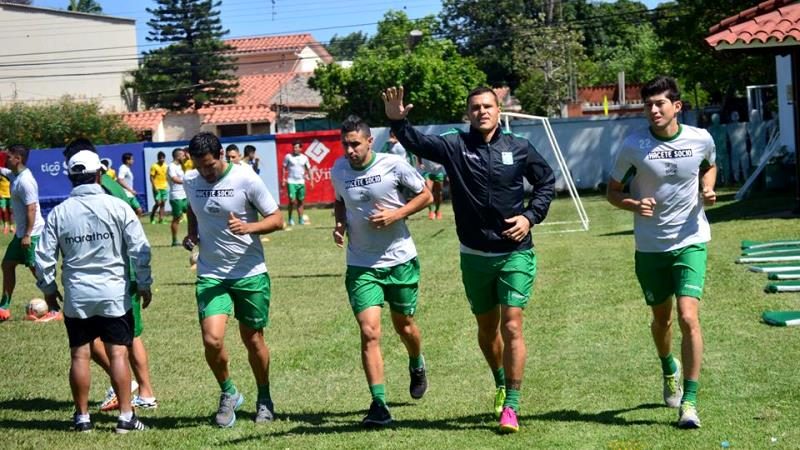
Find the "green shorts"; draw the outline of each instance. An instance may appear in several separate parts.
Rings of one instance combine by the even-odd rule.
[[[141,208],[141,206],[139,202],[138,201],[137,197],[131,194],[127,199],[127,203],[135,210],[137,210]]]
[[[647,305],[652,306],[659,305],[672,296],[687,296],[701,299],[704,286],[707,254],[706,243],[700,243],[667,252],[635,252],[635,271],[646,300]]]
[[[305,184],[298,184],[288,183],[287,188],[288,196],[290,200],[294,200],[303,201],[305,197]]]
[[[187,212],[188,208],[188,202],[186,198],[181,199],[175,199],[169,201],[173,218],[180,218],[183,214]]]
[[[154,201],[157,202],[163,202],[167,201],[168,197],[168,190],[166,189],[157,189],[155,190],[154,191]]]
[[[478,315],[486,313],[500,305],[525,308],[532,293],[533,284],[536,276],[536,258],[534,250],[530,249],[499,256],[484,256],[462,253],[460,263],[464,288],[473,314]]]
[[[391,311],[412,317],[416,312],[420,269],[418,259],[416,258],[396,266],[383,268],[373,268],[353,266],[347,266],[345,284],[351,307],[355,316],[369,307],[378,306],[383,307],[384,301],[389,303]]]
[[[5,209],[10,207],[10,198],[8,198],[0,197],[0,209]]]
[[[8,246],[3,261],[11,261],[24,264],[28,267],[34,267],[35,261],[35,250],[40,236],[31,236],[31,244],[26,251],[21,247],[21,239],[15,234]]]
[[[435,182],[443,182],[445,178],[445,173],[437,173],[427,172],[424,174],[424,178],[431,180]]]
[[[265,328],[269,321],[270,287],[270,279],[267,273],[239,279],[220,279],[208,277],[198,277],[196,283],[196,296],[198,307],[199,320],[201,321],[210,316],[233,313],[235,318],[250,328],[257,330]]]

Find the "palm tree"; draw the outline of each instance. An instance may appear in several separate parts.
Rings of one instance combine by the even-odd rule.
[[[102,8],[100,4],[94,0],[70,0],[67,10],[71,11],[89,13],[97,14],[102,12]]]

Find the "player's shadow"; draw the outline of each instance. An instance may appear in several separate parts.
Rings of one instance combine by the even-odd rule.
[[[614,232],[600,234],[597,236],[603,237],[624,236],[633,235],[633,229],[628,229],[630,230],[626,230]]]
[[[64,401],[47,398],[33,398],[31,399],[13,399],[0,401],[0,410],[13,410],[31,412],[39,412],[45,410],[53,410],[68,409],[74,407],[74,403],[71,401]]]
[[[523,419],[542,421],[571,422],[583,422],[596,423],[606,425],[626,426],[635,425],[652,425],[659,424],[659,421],[651,420],[628,420],[621,415],[633,411],[642,410],[661,409],[666,407],[662,404],[648,403],[633,407],[589,413],[572,410],[558,410],[536,415],[528,415]]]

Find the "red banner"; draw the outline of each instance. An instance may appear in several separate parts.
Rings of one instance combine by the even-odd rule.
[[[311,173],[314,183],[313,188],[310,182],[306,182],[306,191],[305,204],[333,203],[335,199],[334,191],[330,179],[330,171],[335,161],[343,155],[339,130],[320,131],[286,134],[280,134],[276,136],[276,150],[278,173],[278,180],[283,180],[284,157],[292,152],[293,143],[298,140],[301,144],[301,153],[306,155],[311,165]],[[281,182],[279,186],[281,205],[288,205],[287,187]]]

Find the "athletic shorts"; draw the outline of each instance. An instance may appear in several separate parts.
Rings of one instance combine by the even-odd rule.
[[[484,256],[462,253],[460,263],[462,275],[462,282],[473,314],[478,315],[486,313],[501,305],[525,308],[531,295],[536,274],[536,258],[534,250],[530,249],[499,256]]]
[[[439,173],[427,172],[424,174],[424,178],[431,180],[435,182],[443,182],[445,178],[445,173]]]
[[[352,266],[347,266],[345,284],[350,304],[354,314],[356,315],[370,307],[376,306],[383,307],[384,302],[388,302],[393,312],[413,317],[417,308],[418,287],[420,270],[418,261],[416,257],[411,260],[393,267],[375,268]]]
[[[268,324],[271,287],[269,275],[266,273],[239,279],[220,279],[208,277],[198,277],[196,284],[196,296],[198,307],[199,320],[202,322],[207,317],[224,314],[229,316],[233,314],[238,321],[255,330],[264,329]]]
[[[21,245],[21,239],[15,234],[7,248],[3,261],[11,261],[24,264],[28,267],[34,267],[35,261],[35,249],[39,240],[39,236],[31,236],[31,244],[25,251]]]
[[[83,319],[77,318],[64,317],[70,348],[79,347],[88,344],[98,337],[105,343],[128,346],[132,345],[133,335],[133,315],[130,309],[122,317],[109,317],[95,316]]]
[[[647,305],[652,306],[659,305],[672,296],[687,296],[701,299],[704,286],[707,254],[706,243],[700,243],[667,252],[635,252],[635,269],[637,277],[645,297]]]
[[[305,184],[298,184],[288,183],[287,188],[288,196],[290,200],[294,200],[303,201],[305,197]]]
[[[3,197],[1,198],[0,199],[0,209],[6,209],[10,207],[10,198],[7,198]]]
[[[180,218],[183,214],[187,212],[188,208],[188,200],[185,198],[181,199],[174,199],[169,201],[173,218]]]
[[[137,197],[132,194],[128,194],[128,196],[127,203],[135,210],[141,209],[141,205],[138,200]]]
[[[132,306],[131,309],[133,317],[133,338],[140,337],[143,331],[142,313],[141,300],[137,292],[131,295]]]
[[[157,202],[162,202],[167,201],[168,197],[168,190],[166,189],[157,189],[155,190],[154,191],[154,201]]]

